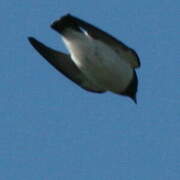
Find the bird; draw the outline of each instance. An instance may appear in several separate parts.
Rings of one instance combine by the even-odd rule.
[[[140,60],[135,50],[129,47],[121,41],[117,39],[111,35],[91,24],[81,19],[70,14],[66,14],[51,24],[52,29],[59,33],[69,53],[66,53],[55,50],[45,45],[33,37],[29,35],[28,39],[31,44],[38,52],[41,55],[55,68],[73,82],[82,88],[90,92],[99,93],[103,93],[109,91],[113,93],[131,98],[137,105],[137,100],[136,96],[138,87],[138,78],[135,69],[140,67]]]

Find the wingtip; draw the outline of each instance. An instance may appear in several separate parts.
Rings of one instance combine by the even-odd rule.
[[[27,39],[30,41],[34,39],[32,36],[28,36]]]
[[[54,21],[50,26],[51,28],[61,33],[69,23],[70,21],[73,25],[73,20],[72,22],[73,16],[69,13],[66,14],[58,19],[59,20]]]
[[[64,17],[71,17],[73,16],[69,13],[68,13],[63,16]]]
[[[28,41],[32,44],[37,41],[36,40],[34,37],[29,36],[28,38],[27,36]]]
[[[32,46],[33,47],[39,52],[39,51],[43,51],[41,50],[46,47],[47,48],[45,45],[33,37],[29,36],[31,37],[27,37],[27,38],[29,42]]]
[[[136,94],[132,96],[129,96],[132,101],[137,105],[137,99]]]
[[[66,14],[59,18],[62,19],[72,17],[74,17],[69,13]]]

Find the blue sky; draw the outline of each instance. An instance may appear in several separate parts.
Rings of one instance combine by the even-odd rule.
[[[76,1],[66,0],[41,0],[21,1],[13,0],[9,1],[1,0],[0,5],[1,31],[0,92],[0,179],[5,180],[60,180],[111,180],[180,180],[180,69],[179,23],[180,15],[180,0],[172,0],[131,1],[107,0]],[[70,13],[96,25],[124,42],[138,52],[142,65],[137,71],[139,79],[138,105],[133,104],[130,99],[112,94],[113,93],[97,94],[89,93],[81,89],[51,67],[31,46],[27,40],[27,36],[33,36],[51,47],[64,51],[66,50],[58,34],[49,28],[52,22],[67,13]]]

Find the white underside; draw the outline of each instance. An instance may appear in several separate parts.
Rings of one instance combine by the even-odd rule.
[[[70,53],[71,57],[74,62],[90,81],[94,83],[99,89],[104,90],[108,90],[113,92],[118,93],[122,92],[129,84],[133,76],[133,71],[129,63],[124,59],[116,52],[103,42],[94,39],[90,37],[87,33],[83,34],[73,30],[69,29],[66,33],[65,37],[62,38],[66,46]]]

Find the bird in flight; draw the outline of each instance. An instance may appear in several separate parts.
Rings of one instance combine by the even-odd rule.
[[[56,21],[52,23],[51,28],[58,32],[61,36],[63,41],[69,52],[69,54],[64,53],[53,49],[45,45],[32,37],[28,37],[31,44],[46,60],[60,72],[72,81],[84,89],[88,91],[98,93],[102,93],[108,91],[125,96],[129,97],[137,104],[136,96],[138,84],[138,79],[135,70],[136,68],[140,67],[140,62],[139,58],[137,54],[134,50],[112,36],[89,23],[86,22],[74,16],[67,14]]]

